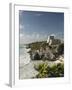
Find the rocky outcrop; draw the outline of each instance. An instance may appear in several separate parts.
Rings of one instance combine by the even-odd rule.
[[[34,60],[54,60],[55,56],[50,50],[46,51],[42,51],[44,52],[38,51],[32,52],[31,55],[31,59]]]

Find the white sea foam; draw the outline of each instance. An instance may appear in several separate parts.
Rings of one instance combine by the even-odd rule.
[[[29,52],[28,54],[29,48],[27,51],[26,47],[22,47],[24,48],[20,48],[20,65],[24,65],[29,63],[31,59],[30,58]]]

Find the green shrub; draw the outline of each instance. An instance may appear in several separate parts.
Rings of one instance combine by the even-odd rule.
[[[36,77],[39,78],[43,78],[47,77],[47,72],[48,74],[47,69],[48,65],[44,63],[40,64],[39,64],[37,71],[38,69],[39,73]]]
[[[61,63],[52,65],[53,66],[48,66],[48,64],[44,63],[43,64],[39,64],[38,68],[37,69],[38,73],[39,72],[37,76],[36,74],[36,78],[41,78],[54,77],[63,77],[64,75],[64,64]]]
[[[48,67],[48,77],[63,77],[64,73],[64,65],[60,63],[56,65],[51,66],[53,67]]]

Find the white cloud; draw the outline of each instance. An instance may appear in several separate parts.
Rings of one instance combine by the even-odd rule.
[[[50,36],[55,36],[53,37],[57,36],[55,34],[51,34]]]
[[[20,34],[20,38],[22,38],[24,36],[21,32]]]
[[[34,33],[30,34],[20,33],[20,44],[24,44],[33,42],[38,41],[46,40],[46,38],[47,40],[46,35],[42,35],[38,33]]]
[[[25,37],[30,39],[31,37],[31,35],[25,35],[27,36]]]
[[[37,33],[36,38],[39,39],[40,35],[38,34]]]
[[[21,30],[25,28],[24,25],[20,24],[19,29],[20,27],[20,31]]]

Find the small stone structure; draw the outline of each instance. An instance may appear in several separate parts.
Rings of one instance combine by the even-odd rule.
[[[54,35],[50,35],[49,37],[48,35],[47,42],[49,45],[54,45],[62,43],[61,42],[61,40],[60,39],[56,39]]]
[[[47,42],[50,46],[52,44],[54,39],[54,35],[50,35],[51,36],[48,36]]]

